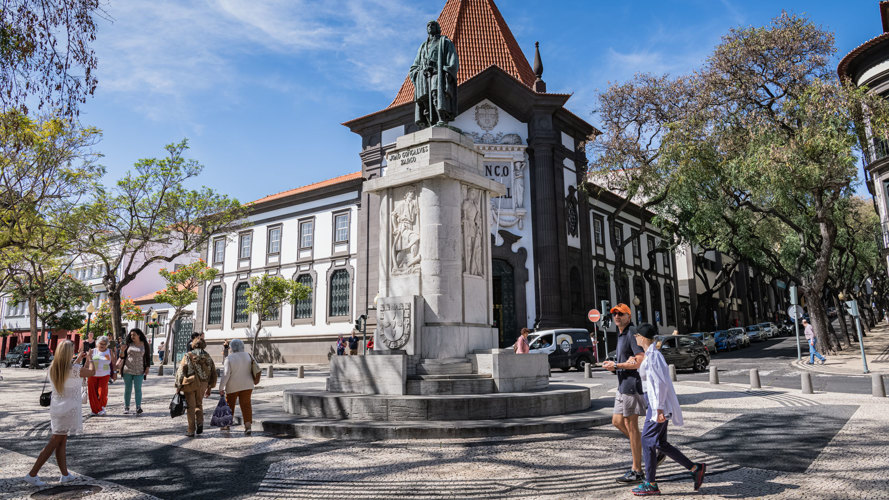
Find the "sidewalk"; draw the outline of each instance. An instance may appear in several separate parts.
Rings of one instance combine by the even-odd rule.
[[[860,347],[857,341],[851,343],[851,348],[847,348],[833,355],[826,355],[827,360],[824,365],[817,363],[813,365],[808,365],[808,346],[801,334],[801,344],[802,360],[791,362],[791,366],[798,369],[827,374],[842,375],[863,375],[863,367]],[[889,375],[889,325],[882,321],[864,337],[865,352],[869,373],[878,373],[884,375]]]

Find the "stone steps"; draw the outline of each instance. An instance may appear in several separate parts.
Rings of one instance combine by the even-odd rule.
[[[464,379],[492,379],[492,374],[472,374],[450,375],[442,375],[438,374],[434,375],[426,374],[424,375],[414,375],[406,377],[409,380],[441,380]]]
[[[284,390],[283,397],[285,411],[296,416],[311,418],[390,422],[404,423],[414,421],[442,421],[503,419],[541,417],[584,411],[590,408],[590,393],[588,388],[568,385],[556,385],[540,391],[516,393],[446,395],[393,395],[334,393],[319,390],[313,391]]]
[[[490,394],[496,392],[496,387],[493,379],[489,374],[485,379],[485,375],[434,375],[435,379],[414,379],[409,377],[406,383],[406,394],[411,395],[453,395]]]
[[[467,375],[473,373],[472,363],[466,358],[443,358],[441,359],[422,359],[418,364],[416,370],[416,375]]]
[[[312,418],[289,415],[273,415],[261,421],[262,430],[278,436],[307,438],[382,440],[387,439],[447,439],[523,435],[547,433],[562,433],[587,429],[610,424],[612,420],[612,409],[610,404],[599,408],[589,408],[585,410],[562,415],[503,419],[463,420],[404,422],[394,425],[390,422]]]

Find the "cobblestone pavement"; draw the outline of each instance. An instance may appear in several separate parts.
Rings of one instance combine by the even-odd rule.
[[[184,418],[170,419],[167,411],[171,377],[150,377],[146,385],[145,415],[122,415],[122,383],[112,384],[108,417],[86,417],[85,435],[72,438],[68,445],[69,469],[84,477],[76,484],[102,487],[89,498],[460,498],[632,498],[629,488],[613,481],[631,466],[627,440],[609,426],[581,432],[490,439],[351,442],[316,439],[277,439],[259,432],[246,438],[238,427],[228,435],[208,426],[203,435],[192,440],[184,436]],[[668,460],[658,472],[662,493],[700,498],[889,498],[889,399],[850,394],[820,393],[812,395],[768,387],[752,392],[739,385],[681,381],[676,385],[685,414],[686,426],[670,430],[670,439],[693,460],[708,462],[710,472],[699,494],[693,492],[689,475]],[[0,396],[0,499],[26,498],[35,493],[51,494],[20,481],[49,436],[49,417],[37,401],[44,372],[4,369]],[[304,380],[284,371],[263,382],[255,397],[260,407],[280,408],[282,387],[323,387],[322,375],[309,372]],[[58,471],[52,458],[40,474],[45,480],[58,481]],[[591,385],[594,397],[614,397],[604,384]],[[205,401],[209,413],[215,405],[216,397]]]
[[[813,365],[808,365],[808,347],[801,333],[801,349],[803,359],[799,361],[795,360],[791,363],[794,368],[828,374],[836,374],[859,375],[863,374],[863,365],[860,346],[857,341],[851,344],[851,348],[826,356],[826,361],[824,365],[817,363]],[[864,339],[865,354],[869,372],[878,374],[889,375],[889,324],[881,322],[870,331]],[[857,339],[857,333],[852,336]]]

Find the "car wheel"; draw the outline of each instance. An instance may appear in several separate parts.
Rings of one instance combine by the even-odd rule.
[[[695,358],[694,362],[694,366],[693,368],[695,372],[701,372],[705,370],[707,365],[706,359],[702,356],[699,356]]]
[[[584,366],[582,366],[586,363],[590,363],[589,359],[584,357],[580,357],[577,361],[575,366],[578,371],[583,372],[584,370]]]
[[[560,368],[563,372],[567,372],[572,368],[570,367],[560,367]]]

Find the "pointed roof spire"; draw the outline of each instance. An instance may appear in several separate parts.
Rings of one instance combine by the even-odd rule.
[[[455,43],[460,63],[457,78],[458,86],[462,83],[491,66],[495,65],[528,87],[535,88],[535,73],[528,62],[493,0],[448,0],[438,18],[442,33]],[[406,78],[398,94],[389,107],[398,106],[413,101],[413,85],[409,78]]]
[[[546,93],[546,85],[542,78],[543,70],[544,70],[542,62],[540,55],[539,46],[539,42],[535,42],[535,53],[533,70],[536,77],[533,87],[534,91],[540,93]]]

